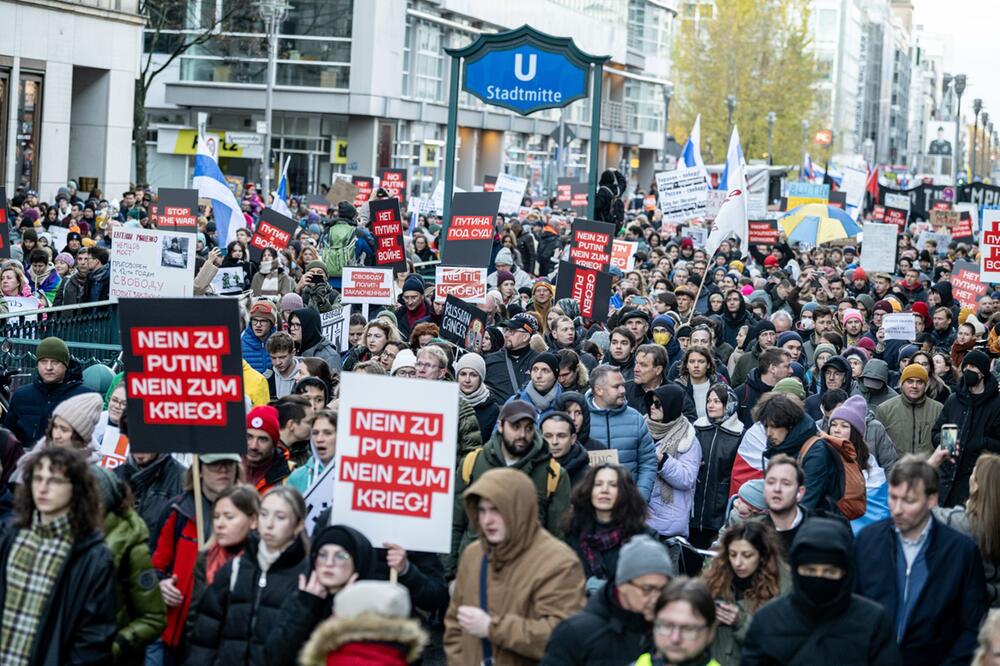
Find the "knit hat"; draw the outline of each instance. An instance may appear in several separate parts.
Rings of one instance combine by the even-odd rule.
[[[857,357],[861,362],[863,366],[870,360],[870,352],[867,350],[859,346],[848,346],[841,355],[846,359],[852,356]]]
[[[344,201],[340,201],[337,208],[339,218],[347,220],[354,220],[358,214],[356,209],[350,202]]]
[[[422,297],[425,290],[425,284],[422,278],[416,274],[410,274],[405,280],[401,291],[404,294],[408,292],[418,292]]]
[[[100,394],[93,392],[87,392],[67,399],[58,404],[52,413],[52,418],[59,417],[68,423],[84,442],[90,442],[103,409],[103,400]]]
[[[338,620],[364,615],[373,615],[382,618],[390,618],[409,619],[411,612],[410,592],[402,585],[388,581],[374,580],[362,580],[354,583],[341,590],[334,598],[334,614]]]
[[[350,554],[354,567],[359,579],[371,578],[374,572],[375,560],[375,551],[371,543],[362,533],[355,529],[344,525],[329,525],[318,529],[313,535],[310,546],[310,558],[314,568],[317,557],[323,545],[335,545],[339,546]]]
[[[863,281],[867,282],[868,278],[866,271],[862,267],[858,267],[853,270],[851,277],[851,281]]]
[[[395,375],[400,369],[407,368],[415,368],[416,362],[416,356],[414,352],[409,349],[402,349],[397,353],[390,370],[390,375]]]
[[[62,252],[57,254],[53,262],[63,262],[72,269],[75,265],[75,259],[70,253]]]
[[[820,354],[825,352],[831,355],[836,355],[837,351],[835,346],[829,343],[821,343],[815,347],[813,357],[818,357]]]
[[[885,299],[889,304],[892,308],[892,313],[897,313],[902,312],[903,305],[901,300],[895,296],[890,296]]]
[[[326,264],[323,261],[317,260],[312,261],[308,262],[305,268],[307,272],[313,269],[320,269],[325,275],[327,272]]]
[[[974,367],[980,371],[984,378],[989,376],[991,362],[989,356],[981,350],[975,349],[968,352],[964,357],[961,364],[961,369],[963,370],[970,365]]]
[[[499,286],[508,281],[516,282],[514,274],[510,271],[506,270],[497,270],[497,285]]]
[[[106,511],[110,511],[117,507],[121,504],[124,495],[122,490],[121,483],[116,475],[110,470],[95,464],[89,467],[94,476],[99,491],[101,495],[102,503]]]
[[[621,584],[649,574],[659,574],[672,578],[677,575],[675,566],[663,544],[649,536],[644,534],[639,534],[632,537],[620,548],[615,576],[616,584]]]
[[[856,346],[866,350],[870,353],[874,352],[876,347],[875,341],[869,337],[863,337],[858,340]]]
[[[878,301],[874,305],[873,312],[880,311],[884,313],[892,313],[894,309],[891,303],[887,300],[883,299]]]
[[[859,395],[852,395],[843,403],[839,407],[835,408],[830,417],[830,421],[837,420],[842,420],[846,421],[864,438],[866,431],[866,423],[867,405],[863,396]]]
[[[729,266],[733,269],[742,274],[745,268],[745,266],[743,262],[739,260],[734,260],[730,262]]]
[[[806,396],[805,390],[802,384],[798,379],[791,377],[787,377],[778,381],[772,389],[773,392],[789,395],[793,395],[797,397],[801,400],[805,400]]]
[[[513,266],[514,263],[513,258],[513,254],[509,248],[503,248],[498,251],[494,261],[494,265],[504,265]]]
[[[855,319],[863,323],[864,323],[864,318],[859,309],[853,308],[848,308],[844,310],[842,317],[842,321],[845,325],[850,321]]]
[[[542,352],[531,362],[531,368],[532,368],[539,363],[544,363],[551,369],[554,375],[558,376],[559,370],[559,358],[551,352]]]
[[[764,260],[764,267],[778,267],[780,262],[774,255],[768,255]]]
[[[909,379],[918,379],[926,384],[929,380],[929,376],[927,371],[924,367],[917,363],[909,363],[903,370],[900,376],[900,386]]]
[[[249,313],[251,319],[256,318],[267,319],[273,327],[277,325],[277,313],[274,304],[268,300],[258,300],[251,305]]]
[[[984,324],[979,321],[975,314],[970,314],[967,318],[964,323],[972,326],[975,332],[975,337],[978,339],[983,337],[986,332]]]
[[[764,480],[759,478],[747,481],[739,487],[738,495],[742,500],[753,508],[761,512],[767,509],[764,493]]]
[[[482,380],[485,380],[486,368],[484,358],[478,354],[469,352],[465,354],[454,363],[454,368],[456,378],[462,369],[470,369],[477,373]]]
[[[280,441],[280,424],[278,411],[275,407],[268,405],[264,405],[253,408],[247,415],[246,422],[247,429],[253,429],[265,432],[272,439],[272,444],[277,445]]]
[[[294,292],[290,292],[281,297],[279,308],[281,312],[284,313],[304,308],[303,300],[300,295]]]
[[[57,337],[47,337],[38,344],[36,351],[36,356],[37,360],[50,359],[58,361],[62,363],[68,367],[70,363],[70,353],[68,348],[64,341]]]
[[[785,331],[778,335],[777,342],[777,347],[783,347],[783,345],[790,341],[798,341],[801,345],[802,341],[801,335],[794,331]]]
[[[375,319],[382,319],[386,320],[392,324],[392,326],[398,330],[398,321],[395,314],[393,310],[389,309],[382,309],[375,317]]]

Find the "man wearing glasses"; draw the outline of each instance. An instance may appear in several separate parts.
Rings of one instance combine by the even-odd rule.
[[[271,360],[267,350],[267,343],[269,339],[277,330],[277,312],[273,304],[266,300],[259,300],[251,305],[249,314],[251,319],[241,336],[241,345],[243,357],[253,369],[262,374],[267,373],[272,367]]]

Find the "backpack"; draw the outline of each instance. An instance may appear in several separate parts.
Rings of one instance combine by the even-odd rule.
[[[822,439],[836,454],[844,474],[844,494],[837,502],[837,506],[841,513],[849,520],[854,520],[865,515],[867,505],[865,480],[861,469],[857,462],[854,448],[849,441],[833,437],[820,435],[809,438],[802,447],[798,456],[798,462],[801,464],[812,445]]]
[[[482,447],[477,447],[468,453],[465,457],[462,462],[461,476],[465,485],[468,486],[472,479],[473,470],[478,457],[482,450]],[[546,484],[546,498],[550,498],[555,492],[558,486],[561,467],[559,463],[552,458],[549,459],[548,472]]]
[[[330,277],[342,277],[344,266],[359,266],[356,256],[356,228],[348,224],[339,223],[332,226],[327,233],[327,241],[322,250],[322,258]]]

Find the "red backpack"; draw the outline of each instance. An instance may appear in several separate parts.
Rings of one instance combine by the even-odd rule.
[[[821,433],[808,439],[803,445],[798,456],[798,460],[801,464],[812,445],[821,439],[833,449],[841,463],[841,468],[844,475],[844,492],[842,497],[837,501],[837,505],[842,514],[850,521],[862,517],[866,511],[866,486],[864,476],[860,466],[857,461],[857,455],[853,444],[847,440],[831,436],[825,433]]]

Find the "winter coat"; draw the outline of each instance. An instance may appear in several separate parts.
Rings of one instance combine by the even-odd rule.
[[[904,581],[906,567],[901,543],[891,518],[868,526],[857,535],[854,547],[855,561],[865,565],[859,566],[855,581],[855,591],[880,604],[897,627],[896,634],[904,663],[918,665],[968,664],[976,648],[979,626],[987,611],[986,587],[981,557],[975,542],[933,518],[933,522],[922,553],[926,568],[926,578],[916,597],[903,627],[897,618],[904,593],[900,588]],[[910,575],[912,585],[915,577]]]
[[[712,423],[706,418],[698,419],[694,424],[701,451],[701,458],[695,490],[690,525],[693,529],[718,531],[725,522],[729,496],[730,477],[735,459],[741,442],[744,428],[735,412],[721,423]]]
[[[350,617],[334,617],[323,622],[312,634],[299,656],[300,663],[304,666],[358,666],[365,664],[384,666],[404,666],[411,663],[418,663],[424,647],[429,641],[427,634],[416,620],[374,615],[368,612]]]
[[[932,429],[943,408],[942,404],[925,396],[916,402],[910,401],[906,396],[901,394],[879,405],[876,411],[876,417],[884,426],[895,447],[899,457],[911,453],[927,455],[933,453]]]
[[[601,666],[630,663],[652,648],[651,626],[642,614],[625,610],[615,598],[616,586],[610,581],[589,598],[583,611],[564,620],[556,626],[549,640],[540,666],[582,666],[587,665]]]
[[[30,663],[34,666],[62,666],[67,664],[103,666],[112,662],[112,644],[117,631],[114,584],[115,576],[111,553],[105,545],[103,533],[96,531],[74,543],[53,587],[35,633]],[[0,530],[0,608],[3,607],[7,586],[7,569],[12,546],[18,533],[17,529]]]
[[[964,382],[959,382],[954,392],[945,402],[932,431],[932,441],[934,448],[940,445],[940,429],[945,424],[958,424],[958,440],[960,447],[957,464],[944,467],[939,491],[940,504],[947,507],[965,504],[969,494],[968,481],[979,455],[984,451],[1000,453],[1000,397],[997,380],[991,373],[986,377],[984,393],[973,394],[965,387]]]
[[[258,271],[251,280],[251,287],[252,293],[255,298],[265,296],[279,297],[291,292],[295,291],[295,282],[289,275],[282,271],[278,272],[273,276],[277,278],[277,288],[264,291],[263,287],[265,278],[273,275]]]
[[[487,441],[492,435],[494,429],[498,421],[499,413],[499,407],[491,395],[489,398],[480,404],[473,407],[480,431],[482,441]]]
[[[740,662],[742,647],[756,611],[749,600],[743,597],[730,602],[739,608],[739,622],[737,626],[717,624],[715,638],[711,647],[712,657],[719,661],[720,666],[737,666]],[[779,565],[779,592],[775,599],[791,593],[792,584],[787,565],[782,561]]]
[[[819,392],[808,397],[805,401],[805,409],[807,413],[814,420],[820,420],[823,416],[821,406],[822,397],[827,389],[825,373],[827,368],[834,368],[845,374],[845,378],[844,383],[841,387],[849,396],[852,392],[854,383],[852,377],[852,372],[849,363],[841,356],[831,356],[821,368],[819,383],[820,387]]]
[[[126,462],[113,469],[118,479],[129,485],[135,501],[134,507],[148,528],[150,548],[155,548],[158,540],[160,522],[172,500],[182,493],[183,478],[186,470],[178,461],[168,454],[160,454],[156,460],[142,468],[138,467],[132,457],[128,456]]]
[[[944,524],[965,535],[975,540],[976,537],[968,515],[964,507],[955,507],[949,508],[937,507],[932,510],[933,516]],[[1000,563],[988,560],[985,554],[980,553],[982,556],[984,573],[987,587],[987,601],[991,609],[1000,608]]]
[[[528,346],[512,356],[506,348],[488,354],[485,359],[486,367],[485,382],[498,405],[503,403],[530,380],[530,368],[538,354]],[[517,383],[515,387],[511,382],[511,373]]]
[[[813,444],[801,462],[805,473],[805,494],[799,504],[811,510],[818,509],[837,515],[841,514],[836,502],[843,497],[845,484],[844,473],[839,454],[824,441],[820,440]],[[807,440],[819,434],[815,424],[807,415],[797,425],[792,428],[783,442],[777,446],[768,446],[764,452],[764,457],[768,459],[779,453],[784,453],[798,460],[800,451]]]
[[[749,373],[744,384],[735,389],[736,396],[739,401],[738,415],[745,429],[753,425],[754,421],[752,414],[754,408],[764,394],[773,390],[773,386],[766,384],[759,376],[757,368],[753,368]]]
[[[47,384],[37,375],[32,383],[15,390],[10,399],[10,406],[3,420],[3,426],[10,430],[20,442],[27,443],[37,442],[44,435],[53,411],[57,405],[69,398],[92,391],[82,382],[82,367],[78,361],[71,359],[63,381],[58,384]]]
[[[46,299],[48,305],[52,305],[58,291],[62,278],[60,277],[53,264],[50,263],[44,276],[37,276],[30,270],[25,273],[31,284],[34,292],[40,292],[40,295]]]
[[[535,664],[541,659],[550,634],[558,623],[584,607],[584,575],[579,560],[573,551],[543,528],[538,518],[539,509],[531,480],[513,470],[504,469],[479,478],[470,488],[461,509],[473,530],[478,533],[477,506],[480,497],[496,505],[507,527],[507,538],[495,546],[482,539],[475,541],[462,553],[454,588],[445,619],[444,646],[449,664],[480,664],[483,659],[483,641],[461,630],[457,620],[458,608],[464,604],[485,608],[492,618],[489,641],[495,666],[515,666]]]
[[[647,525],[663,536],[688,536],[690,519],[692,511],[694,491],[701,462],[702,451],[695,433],[689,440],[681,443],[676,456],[664,455],[658,464],[656,482],[649,500]],[[672,499],[668,502],[661,495],[664,487],[672,488]]]
[[[110,262],[95,270],[91,271],[87,278],[87,302],[96,302],[109,300],[111,271]]]
[[[648,500],[653,491],[653,486],[657,476],[656,446],[650,435],[644,419],[640,413],[624,404],[620,407],[600,408],[595,405],[592,392],[588,391],[585,395],[591,419],[590,438],[601,443],[604,447],[618,449],[619,463],[631,473],[643,498]]]
[[[578,405],[582,412],[582,424],[577,430],[577,442],[581,444],[587,451],[602,450],[607,448],[603,443],[590,438],[590,431],[591,419],[588,401],[582,393],[574,391],[566,391],[562,395],[556,402],[557,411],[568,411],[567,406],[571,403]]]
[[[266,347],[269,338],[279,329],[273,326],[271,328],[262,340],[255,336],[251,324],[248,324],[240,336],[243,359],[253,368],[258,372],[263,374],[272,369],[271,360]]]
[[[561,459],[556,459],[560,466],[565,470],[569,477],[571,488],[584,478],[589,470],[590,465],[588,451],[577,441]]]
[[[868,409],[865,416],[866,429],[864,440],[879,467],[887,474],[900,457],[893,440],[888,434],[884,425],[877,419],[872,411]],[[829,433],[829,419],[825,418],[816,421],[816,428],[825,433]]]
[[[756,369],[759,355],[762,350],[758,341],[754,340],[750,345],[749,350],[743,353],[736,362],[733,370],[731,374],[731,378],[734,387],[744,383],[752,370]],[[752,334],[756,326],[754,326],[748,335]]]
[[[895,390],[890,387],[889,369],[885,361],[878,359],[871,359],[865,365],[861,375],[856,383],[852,392],[853,395],[860,395],[865,399],[869,409],[873,409],[899,395]],[[865,378],[880,380],[883,384],[881,389],[874,390],[867,387],[864,382]]]
[[[458,423],[456,449],[460,458],[473,449],[481,447],[488,437],[484,439],[474,408],[463,398],[459,396]]]
[[[558,233],[553,227],[546,225],[543,230],[538,241],[537,249],[538,275],[543,276],[549,275],[558,266],[553,260],[553,256],[560,248],[560,242]]]
[[[118,631],[114,641],[115,664],[143,664],[145,660],[145,647],[158,638],[166,626],[166,609],[158,584],[159,580],[151,562],[149,547],[149,533],[145,523],[135,510],[129,509],[122,515],[113,512],[105,515],[105,541],[111,553],[116,574],[114,587],[117,612],[116,616]]]
[[[73,305],[86,302],[87,294],[88,277],[75,270],[71,276],[62,280],[58,291],[53,302],[53,306]]]
[[[266,573],[261,570],[257,558],[260,539],[252,533],[247,540],[242,554],[226,563],[217,573],[213,582],[206,590],[197,609],[197,619],[190,640],[191,646],[186,664],[251,665],[295,664],[295,651],[306,639],[297,642],[292,638],[295,627],[303,626],[293,612],[284,612],[283,604],[299,594],[298,576],[309,572],[306,548],[301,538],[296,538],[280,555]],[[317,607],[330,602],[316,597]]]
[[[727,307],[722,316],[722,331],[721,340],[735,348],[739,330],[743,325],[751,326],[755,323],[755,319],[748,309],[745,299],[741,298],[739,307],[736,313],[730,313]]]
[[[338,348],[323,336],[319,312],[313,308],[308,307],[297,310],[293,313],[298,319],[301,325],[301,339],[299,357],[315,357],[320,358],[326,362],[331,372],[340,373],[342,366],[342,361]]]

